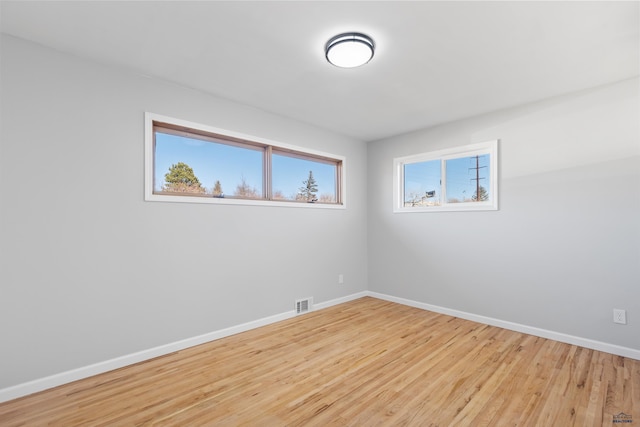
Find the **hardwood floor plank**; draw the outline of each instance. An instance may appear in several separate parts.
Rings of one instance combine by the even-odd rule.
[[[622,411],[640,422],[640,361],[570,345],[367,297],[180,351],[6,403],[0,404],[0,426],[182,426],[186,425],[247,426],[592,426],[613,425],[613,417]]]

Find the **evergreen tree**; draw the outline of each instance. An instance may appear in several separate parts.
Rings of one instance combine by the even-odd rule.
[[[314,178],[312,171],[309,171],[309,175],[307,180],[303,181],[304,186],[299,188],[298,198],[305,201],[310,202],[314,202],[318,200],[316,194],[318,190],[318,187]]]
[[[489,200],[489,195],[487,191],[484,187],[480,186],[477,192],[473,194],[472,200],[475,201],[485,201]]]
[[[193,170],[190,166],[183,162],[179,162],[176,164],[172,164],[168,173],[165,174],[165,180],[164,189],[165,191],[199,193],[204,193],[205,191]]]
[[[213,188],[212,193],[214,197],[221,197],[223,196],[223,192],[221,184],[219,180],[216,180],[216,181]]]

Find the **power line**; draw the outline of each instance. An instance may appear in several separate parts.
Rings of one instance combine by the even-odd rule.
[[[469,168],[469,170],[471,170],[475,169],[476,171],[476,178],[472,178],[469,180],[473,181],[476,180],[476,200],[474,201],[480,201],[480,180],[486,178],[480,176],[479,172],[481,168],[485,168],[488,166],[480,166],[479,163],[479,155],[475,155],[477,156],[474,156],[476,161],[476,167],[474,168]]]

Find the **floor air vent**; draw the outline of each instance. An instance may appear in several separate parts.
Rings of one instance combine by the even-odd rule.
[[[305,299],[297,300],[296,303],[296,314],[301,314],[310,311],[313,303],[313,299],[311,298],[307,298]]]

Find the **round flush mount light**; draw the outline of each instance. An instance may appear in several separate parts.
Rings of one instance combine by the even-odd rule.
[[[326,43],[325,50],[326,59],[332,64],[338,67],[345,68],[351,68],[358,67],[367,63],[373,58],[375,47],[374,41],[367,35],[360,33],[351,32],[337,35],[333,37]]]

